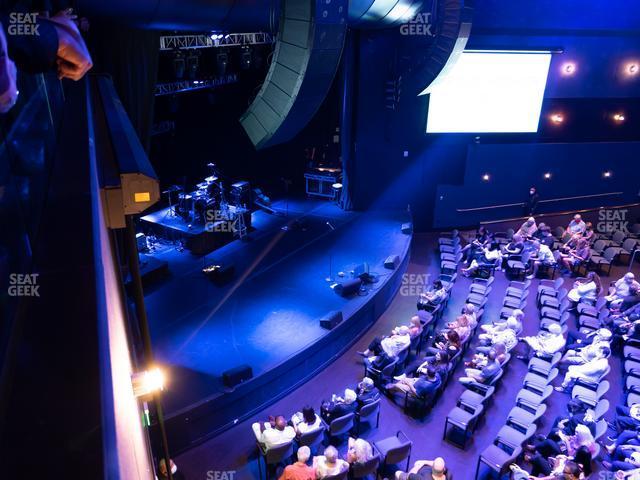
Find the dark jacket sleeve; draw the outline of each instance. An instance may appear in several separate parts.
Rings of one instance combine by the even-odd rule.
[[[40,73],[48,71],[54,68],[57,55],[58,45],[58,36],[54,25],[49,21],[45,19],[37,19],[37,35],[19,35],[12,31],[12,26],[9,14],[3,11],[0,15],[0,20],[7,39],[9,57],[15,62],[19,70],[29,73]]]

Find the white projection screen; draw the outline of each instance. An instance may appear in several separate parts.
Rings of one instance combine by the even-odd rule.
[[[430,93],[426,133],[488,133],[537,132],[540,114],[551,57],[550,52],[507,52],[475,51],[462,53],[457,61],[444,77],[436,80],[424,93]]]

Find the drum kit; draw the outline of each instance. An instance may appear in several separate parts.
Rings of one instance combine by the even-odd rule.
[[[177,185],[173,185],[161,193],[168,195],[169,208],[168,215],[172,217],[179,217],[190,224],[195,223],[205,223],[207,218],[207,211],[215,209],[222,211],[228,211],[228,205],[225,198],[223,182],[219,178],[216,171],[215,164],[210,163],[206,165],[211,169],[211,175],[207,176],[203,181],[197,184],[195,190],[187,192],[185,188]],[[177,194],[177,198],[172,195]]]

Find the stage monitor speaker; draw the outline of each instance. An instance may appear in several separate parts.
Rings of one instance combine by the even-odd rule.
[[[357,294],[362,284],[362,280],[359,278],[355,278],[353,279],[349,279],[342,283],[337,284],[334,289],[336,293],[344,297],[349,297]]]
[[[255,99],[239,120],[256,149],[260,149],[286,142],[295,136],[310,120],[326,96],[338,68],[346,34],[348,10],[348,0],[283,0],[276,44],[271,65],[260,90]]]
[[[402,223],[401,229],[402,233],[406,234],[410,234],[412,231],[412,222]]]
[[[355,266],[352,272],[354,278],[356,277],[362,279],[364,279],[368,277],[369,273],[369,265],[365,262],[366,263],[359,264]]]
[[[388,256],[384,263],[384,267],[388,269],[396,269],[400,263],[400,259],[398,255],[391,255],[389,256]]]
[[[136,234],[136,240],[137,248],[139,252],[146,252],[148,249],[147,239],[145,234],[141,232]]]
[[[214,282],[220,284],[226,283],[232,279],[235,272],[235,266],[231,263],[221,264],[217,263],[205,266],[202,271],[206,276]]]
[[[343,318],[341,311],[332,311],[320,319],[320,327],[330,330],[337,326],[338,324],[342,322]]]
[[[252,378],[253,376],[252,368],[248,365],[244,364],[236,367],[223,372],[222,376],[223,378],[223,384],[227,387],[231,388],[236,386]]]

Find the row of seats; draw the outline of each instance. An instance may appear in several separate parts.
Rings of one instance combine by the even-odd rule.
[[[466,389],[457,400],[456,406],[452,408],[446,417],[443,434],[443,439],[460,448],[465,448],[467,443],[482,417],[491,398],[495,394],[495,390],[511,357],[508,352],[501,365],[503,369],[486,383],[474,382],[465,384]],[[482,279],[476,278],[470,286],[467,301],[475,300],[479,304],[484,305],[492,288],[493,276],[488,279]],[[504,302],[511,298],[506,296]]]

